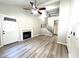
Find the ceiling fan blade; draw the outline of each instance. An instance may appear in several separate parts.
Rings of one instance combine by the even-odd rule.
[[[39,14],[42,14],[42,12],[38,11]]]
[[[46,8],[39,8],[39,10],[46,10]]]
[[[33,9],[37,9],[37,7],[33,4],[35,3],[31,2],[30,3]]]
[[[22,8],[25,10],[31,10],[31,8]]]
[[[33,6],[33,2],[30,2],[31,6]]]

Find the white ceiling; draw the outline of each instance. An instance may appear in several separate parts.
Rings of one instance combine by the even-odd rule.
[[[34,2],[34,0],[0,0],[0,4],[5,5],[11,5],[23,7],[27,7],[27,8],[31,7],[29,2],[31,1]],[[57,1],[60,1],[58,0],[36,0],[37,3],[35,3],[39,6],[42,5],[40,6],[45,6],[49,4],[51,3],[49,2],[53,3]]]

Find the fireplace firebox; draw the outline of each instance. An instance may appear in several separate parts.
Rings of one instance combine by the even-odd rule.
[[[27,31],[29,32],[23,32],[23,40],[28,39],[26,38],[31,38],[31,31]]]

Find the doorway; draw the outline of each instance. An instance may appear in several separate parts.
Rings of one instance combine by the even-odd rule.
[[[5,17],[4,18],[2,24],[2,37],[3,43],[2,41],[3,45],[4,45],[12,43],[17,41],[18,37],[18,23],[17,25],[16,19]]]
[[[54,20],[54,24],[53,33],[54,35],[58,35],[58,20]]]

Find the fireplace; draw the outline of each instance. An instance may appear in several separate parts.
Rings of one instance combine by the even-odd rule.
[[[29,32],[23,32],[23,40],[28,39],[26,38],[31,38],[31,31],[27,31]]]

